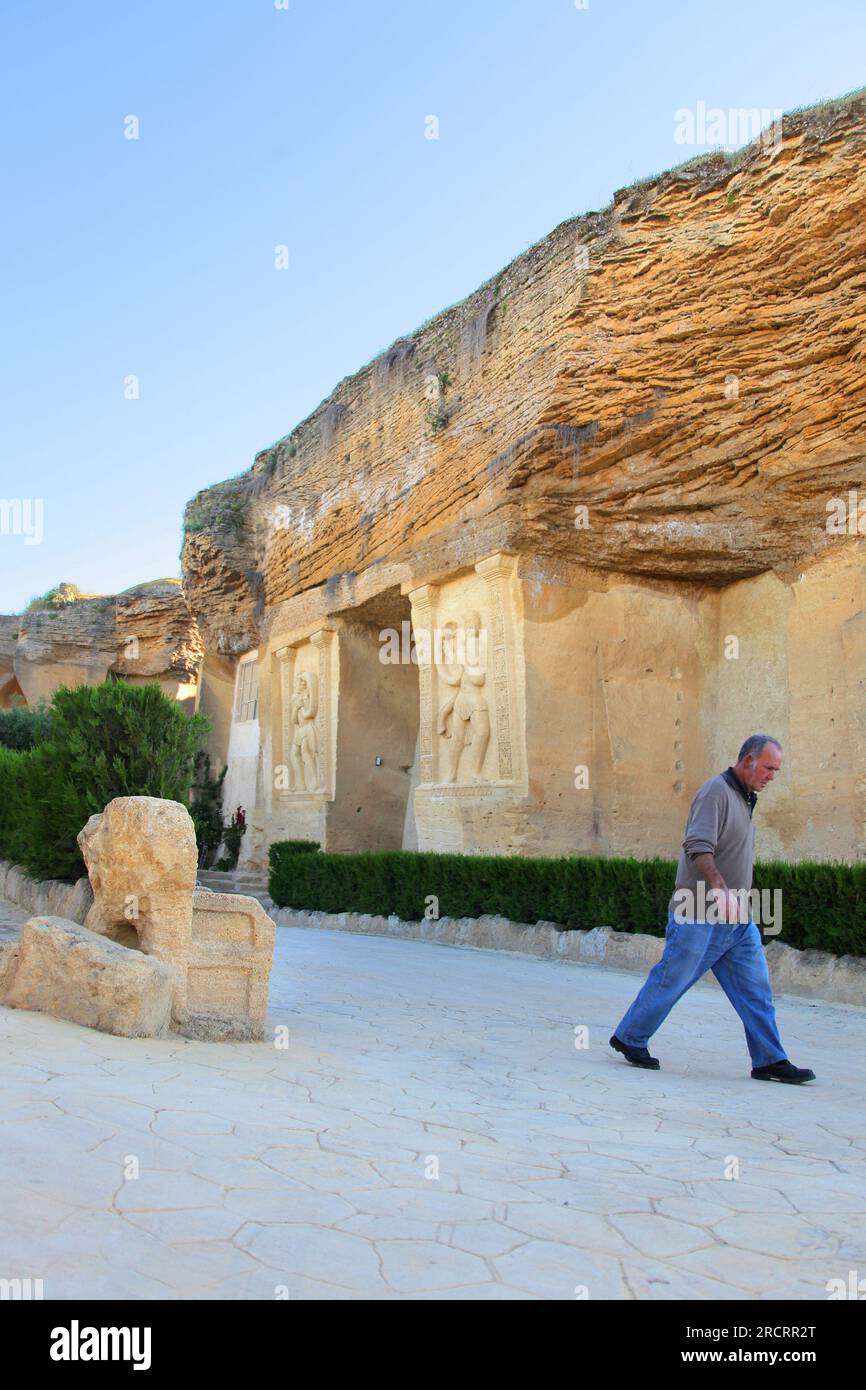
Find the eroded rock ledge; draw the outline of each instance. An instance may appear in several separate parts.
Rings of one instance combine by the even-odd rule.
[[[179,581],[157,580],[130,588],[117,595],[75,598],[55,606],[46,605],[18,615],[0,616],[0,706],[21,695],[31,705],[50,694],[60,684],[99,683],[112,674],[134,683],[156,679],[169,695],[194,709],[203,649],[198,627],[188,607]]]
[[[212,650],[232,655],[256,645],[274,606],[318,588],[325,608],[352,606],[358,581],[368,595],[410,575],[452,571],[467,560],[501,549],[532,553],[539,562],[718,586],[771,569],[788,582],[827,549],[826,500],[866,485],[866,309],[866,98],[859,96],[785,117],[779,145],[755,143],[735,156],[708,155],[617,193],[607,210],[567,220],[476,291],[345,379],[291,434],[257,455],[248,473],[200,492],[187,507],[183,562],[186,596]],[[578,506],[587,507],[588,526],[575,526]]]

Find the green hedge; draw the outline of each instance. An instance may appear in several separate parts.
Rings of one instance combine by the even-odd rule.
[[[153,682],[134,687],[123,681],[108,681],[98,686],[58,687],[49,706],[50,736],[27,751],[0,749],[0,856],[22,865],[35,878],[75,879],[86,872],[76,838],[88,819],[116,796],[147,795],[188,803],[193,760],[211,725],[203,715],[188,716]]]
[[[664,936],[668,905],[675,882],[675,860],[585,857],[535,858],[512,856],[490,857],[396,851],[343,854],[298,851],[298,842],[275,842],[269,849],[269,893],[276,906],[337,913],[347,911],[417,920],[424,918],[427,898],[437,897],[439,917],[477,917],[484,914],[499,915],[516,922],[552,921],[565,929],[592,929],[603,924],[624,931]],[[758,862],[753,886],[782,893],[782,932],[771,938],[802,949],[815,948],[839,954],[866,955],[866,865]]]

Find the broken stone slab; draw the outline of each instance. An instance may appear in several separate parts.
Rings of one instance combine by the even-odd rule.
[[[276,926],[256,899],[242,895],[218,893],[197,889],[193,901],[192,947],[187,977],[187,997],[184,1017],[176,1024],[178,1031],[187,1037],[211,1041],[257,1041],[263,1038]]]
[[[173,975],[169,967],[158,959],[127,948],[67,919],[49,916],[31,918],[23,925],[19,943],[13,943],[17,957],[5,973],[7,984],[3,1003],[10,1007],[39,1011],[107,1033],[130,1037],[156,1037],[167,1033],[171,1015]],[[0,972],[9,955],[8,947],[0,958]]]

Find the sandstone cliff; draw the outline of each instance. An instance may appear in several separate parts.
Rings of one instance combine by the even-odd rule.
[[[174,697],[193,704],[203,650],[197,626],[188,610],[179,581],[160,580],[135,586],[115,596],[88,597],[32,609],[21,615],[0,617],[0,700],[6,702],[20,691],[29,705],[48,695],[60,684],[100,683],[111,673],[132,681],[157,680]]]
[[[616,194],[610,208],[564,222],[464,301],[438,315],[340,384],[291,434],[257,456],[249,472],[200,493],[187,507],[183,563],[186,597],[211,649],[231,655],[255,645],[272,606],[319,585],[337,594],[355,576],[402,563],[420,576],[456,568],[468,557],[500,549],[534,553],[542,566],[570,561],[587,568],[719,586],[769,570],[789,582],[833,543],[826,530],[827,501],[857,488],[866,498],[866,97],[858,96],[786,117],[778,145],[755,143],[736,155],[707,155]]]

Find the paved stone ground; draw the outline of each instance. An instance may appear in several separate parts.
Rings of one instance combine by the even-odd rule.
[[[653,1042],[663,1070],[652,1074],[632,1068],[608,1049],[607,1038],[641,982],[632,974],[497,953],[334,933],[280,929],[271,989],[270,1023],[289,1025],[288,1046],[121,1040],[33,1013],[0,1008],[0,1277],[44,1278],[45,1298],[244,1298],[574,1299],[583,1287],[589,1299],[825,1299],[828,1279],[866,1273],[866,1011],[810,1001],[779,1000],[780,1030],[793,1061],[814,1067],[819,1080],[801,1089],[753,1082],[739,1022],[720,992],[699,985],[678,1006]],[[575,1048],[575,1026],[588,1027],[588,1048]],[[24,914],[7,907],[0,920],[13,928]],[[735,1158],[740,1177],[723,1176]]]
[[[28,914],[16,905],[0,897],[0,941],[17,939],[21,925],[27,918]]]

